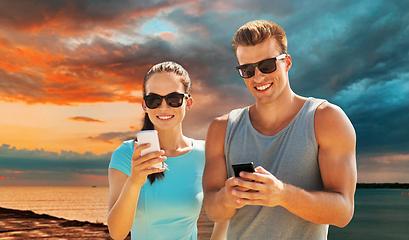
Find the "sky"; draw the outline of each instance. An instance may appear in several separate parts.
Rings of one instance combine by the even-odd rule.
[[[52,0],[2,0],[0,4],[0,186],[34,185],[41,186],[57,185],[66,186],[108,186],[107,169],[112,152],[124,141],[135,137],[142,124],[141,89],[144,75],[154,64],[165,61],[175,61],[186,68],[192,78],[194,106],[187,114],[183,124],[184,135],[198,139],[205,139],[208,126],[214,118],[255,102],[235,68],[238,64],[231,46],[232,36],[239,27],[252,20],[263,19],[275,22],[285,29],[288,40],[288,51],[294,63],[289,73],[290,84],[294,92],[302,96],[322,98],[341,107],[351,120],[357,135],[357,154],[358,182],[409,182],[409,20],[409,1],[351,0],[317,0],[307,1],[257,0],[253,1],[229,0],[184,1],[180,0],[133,1],[83,0],[60,1]]]

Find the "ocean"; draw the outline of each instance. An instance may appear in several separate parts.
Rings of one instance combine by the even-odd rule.
[[[353,219],[345,228],[341,228],[330,226],[328,240],[342,240],[346,239],[351,240],[364,240],[368,239],[391,240],[409,239],[409,190],[383,189],[357,189],[355,196],[355,211]],[[24,210],[30,210],[40,214],[46,214],[67,219],[102,223],[106,224],[107,208],[109,193],[109,187],[2,187],[0,189],[0,207]]]
[[[9,187],[0,186],[0,207],[23,210],[30,210],[36,213],[42,214],[46,214],[71,220],[88,221],[94,223],[106,223],[108,209],[109,187],[22,187],[15,187],[7,186]]]
[[[355,209],[354,216],[350,223],[344,228],[340,228],[330,225],[328,239],[333,240],[355,239],[358,240],[405,240],[409,239],[409,190],[397,189],[357,189],[355,196]]]

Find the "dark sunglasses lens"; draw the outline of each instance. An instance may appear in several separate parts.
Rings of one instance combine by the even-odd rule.
[[[261,72],[264,73],[271,73],[275,71],[276,69],[276,63],[275,59],[267,59],[259,63],[258,67]]]
[[[238,70],[241,77],[245,78],[249,78],[253,76],[254,76],[255,72],[255,67],[251,65],[242,65],[244,66],[240,66],[240,68]]]
[[[183,103],[183,101],[184,95],[178,94],[171,94],[173,95],[169,95],[166,97],[166,101],[169,106],[174,107],[180,107]]]
[[[146,106],[151,109],[154,109],[159,107],[162,101],[163,100],[160,97],[156,96],[149,95],[151,96],[147,96],[143,99],[145,99]]]

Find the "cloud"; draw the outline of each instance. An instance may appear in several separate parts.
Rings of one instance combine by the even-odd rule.
[[[83,179],[90,179],[94,178],[95,182],[89,181],[83,184],[89,185],[91,183],[101,185],[106,185],[108,166],[112,152],[108,152],[104,154],[95,154],[90,152],[86,152],[82,154],[71,151],[61,151],[60,153],[48,151],[41,149],[30,150],[26,149],[17,149],[6,144],[0,145],[0,176],[3,176],[2,182],[13,185],[30,184],[30,178],[39,184],[54,185],[63,183],[67,184],[82,185],[76,179],[80,178]]]
[[[138,1],[128,1],[119,3],[110,1],[99,2],[95,1],[68,0],[64,1],[40,0],[35,2],[29,1],[18,1],[6,0],[0,2],[0,25],[6,27],[35,34],[59,34],[63,36],[76,36],[81,35],[114,29],[119,29],[124,27],[132,22],[134,18],[146,16],[153,16],[159,13],[169,11],[173,6],[166,2],[161,2],[150,4]],[[103,24],[104,29],[100,29]]]
[[[342,106],[348,114],[357,132],[357,145],[358,153],[372,152],[385,154],[390,152],[403,153],[408,153],[409,140],[407,136],[409,127],[409,116],[406,109],[409,109],[409,104],[408,100],[409,92],[409,82],[405,79],[409,78],[409,74],[389,81],[370,84],[365,80],[356,83],[352,85],[347,89],[340,92],[334,96],[334,100],[341,103],[340,106]]]
[[[228,84],[220,86],[217,88],[211,88],[208,86],[197,84],[192,79],[192,96],[194,100],[192,108],[187,113],[183,122],[183,131],[188,136],[197,139],[205,139],[208,127],[215,118],[229,113],[232,109],[244,107],[250,105],[254,101],[253,97],[245,87],[234,84]]]
[[[64,185],[68,184],[75,185],[107,185],[107,172],[108,166],[112,152],[101,154],[95,154],[88,152],[82,154],[70,151],[53,152],[36,149],[35,150],[17,149],[4,143],[0,148],[0,173],[8,183],[13,185],[30,184],[30,179],[42,185]],[[77,179],[88,179],[88,181],[82,183]]]
[[[367,154],[359,157],[357,162],[358,164],[358,182],[402,182],[409,183],[409,177],[407,173],[407,169],[409,169],[409,154],[400,154],[390,153],[381,155],[371,153],[373,154]]]
[[[367,1],[358,2],[345,1],[322,5],[322,10],[326,13],[310,19],[307,14],[317,10],[313,5],[303,6],[293,5],[303,9],[302,13],[296,8],[294,17],[284,25],[289,41],[289,52],[292,56],[293,67],[290,71],[290,82],[295,92],[305,96],[312,96],[326,99],[342,107],[352,121],[357,133],[357,149],[358,155],[365,154],[369,152],[384,154],[391,152],[402,153],[409,153],[407,147],[409,143],[407,136],[409,117],[406,113],[409,106],[408,101],[409,91],[407,66],[409,62],[407,56],[409,52],[409,42],[405,39],[409,38],[409,14],[401,9],[409,7],[408,3],[399,1],[374,1],[369,6]],[[354,15],[350,12],[359,9]],[[306,19],[299,25],[302,18]]]
[[[133,130],[135,131],[119,132],[113,132],[101,133],[96,136],[90,136],[87,138],[93,140],[97,141],[101,141],[107,143],[113,143],[113,140],[125,141],[128,140],[135,139],[136,135],[136,132],[140,130]]]
[[[87,117],[79,116],[77,117],[70,117],[67,119],[77,121],[94,122],[97,122],[104,123],[104,121],[99,120]]]
[[[61,151],[60,153],[49,151],[45,151],[41,149],[30,150],[26,149],[17,149],[6,144],[3,144],[0,148],[0,165],[2,169],[7,169],[13,171],[38,170],[50,170],[57,171],[82,172],[92,170],[98,171],[106,168],[110,158],[111,152],[103,154],[95,154],[91,152],[86,152],[82,154],[71,151]]]

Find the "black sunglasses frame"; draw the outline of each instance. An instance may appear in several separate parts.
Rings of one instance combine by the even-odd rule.
[[[250,78],[254,76],[255,74],[255,68],[257,67],[262,73],[267,74],[276,71],[277,67],[277,60],[286,59],[284,58],[288,55],[286,54],[282,54],[278,56],[277,57],[265,59],[260,61],[256,63],[240,65],[236,67],[240,76],[243,78]],[[269,62],[270,61],[272,62],[267,66],[263,67],[262,65]],[[245,70],[247,74],[248,75],[243,75],[243,70]],[[273,70],[269,68],[274,67]]]
[[[150,109],[154,109],[158,108],[162,103],[164,98],[168,106],[175,108],[179,107],[183,104],[183,100],[184,98],[188,99],[191,95],[184,93],[173,92],[166,95],[167,96],[162,96],[154,93],[144,96],[143,98],[145,102],[146,107]],[[179,101],[175,102],[170,99],[176,99]],[[155,101],[155,100],[159,100],[160,101]]]

